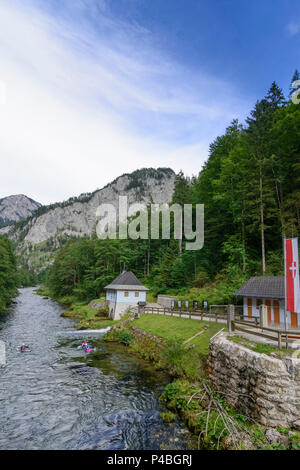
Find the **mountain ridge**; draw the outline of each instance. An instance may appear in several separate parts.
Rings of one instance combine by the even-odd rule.
[[[14,195],[7,196],[0,199],[0,226],[4,227],[12,224],[33,215],[42,205],[38,202],[27,196],[23,194],[16,194]]]
[[[129,204],[136,202],[155,203],[167,203],[171,202],[174,190],[175,174],[171,168],[143,168],[130,173],[126,173],[120,176],[102,188],[90,193],[85,193],[62,202],[39,207],[36,212],[25,219],[19,221],[13,225],[0,230],[0,233],[6,233],[16,243],[18,256],[22,264],[28,265],[29,267],[38,271],[52,262],[54,252],[70,238],[91,237],[95,230],[97,221],[96,211],[101,203],[112,203],[117,209],[119,196],[127,196]]]

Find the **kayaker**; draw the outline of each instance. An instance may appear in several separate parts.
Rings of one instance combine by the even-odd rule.
[[[24,352],[28,349],[29,349],[29,346],[27,346],[23,343],[20,348],[21,351]]]
[[[82,349],[84,349],[84,350],[88,348],[88,344],[86,340],[82,343],[81,347],[82,345]]]

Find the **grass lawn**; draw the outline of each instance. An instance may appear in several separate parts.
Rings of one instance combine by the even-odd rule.
[[[199,332],[206,324],[209,328],[194,339],[187,343],[187,347],[192,344],[196,346],[197,351],[203,354],[208,354],[209,350],[209,342],[210,338],[227,325],[219,323],[202,321],[194,319],[188,319],[171,316],[155,314],[145,314],[133,322],[135,326],[148,332],[156,336],[169,340],[178,340],[183,342]]]
[[[118,321],[115,321],[107,319],[99,320],[100,319],[94,320],[96,319],[92,319],[86,322],[84,321],[81,321],[79,326],[78,329],[98,329],[107,328],[108,326],[112,326],[118,323]]]

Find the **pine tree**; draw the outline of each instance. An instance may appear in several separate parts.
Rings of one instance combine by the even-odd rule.
[[[282,89],[280,88],[279,87],[275,81],[273,81],[271,86],[266,96],[266,100],[270,105],[270,110],[274,112],[277,108],[282,106],[286,104],[286,102]]]
[[[175,180],[173,197],[172,202],[174,204],[178,204],[182,206],[183,209],[184,204],[187,204],[191,202],[191,198],[190,185],[187,179],[184,175],[182,171],[180,171],[176,176]],[[179,254],[181,257],[182,251],[182,221],[181,223],[181,237],[178,241],[178,246]]]
[[[253,174],[251,180],[254,186],[254,196],[255,194],[255,185],[257,189],[259,211],[254,213],[259,214],[258,221],[260,232],[262,274],[266,275],[266,255],[265,232],[267,228],[266,219],[266,211],[268,207],[270,212],[272,206],[274,206],[272,190],[270,182],[270,173],[268,170],[271,151],[270,132],[272,128],[277,110],[285,104],[284,96],[275,82],[273,82],[265,98],[257,102],[246,121],[248,125],[246,142],[250,158],[250,166],[252,160],[253,170]]]

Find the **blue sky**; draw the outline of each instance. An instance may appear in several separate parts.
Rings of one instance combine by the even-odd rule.
[[[257,99],[261,98],[275,79],[287,94],[294,68],[299,68],[300,18],[300,3],[293,0],[75,0],[0,0],[0,121],[1,175],[0,198],[10,194],[24,193],[43,203],[49,203],[101,187],[119,175],[143,167],[171,166],[175,171],[183,170],[188,175],[197,174],[208,155],[208,144],[222,133],[234,118],[244,120]]]
[[[300,3],[294,0],[239,0],[122,0],[111,2],[112,11],[119,17],[141,24],[159,38],[160,46],[177,61],[196,71],[200,70],[212,75],[229,80],[236,85],[241,93],[254,99],[265,92],[273,79],[278,80],[284,89],[288,87],[291,76],[296,66],[299,55],[300,19]]]

